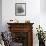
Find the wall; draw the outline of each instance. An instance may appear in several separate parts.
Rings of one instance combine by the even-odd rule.
[[[46,0],[40,0],[40,23],[44,30],[45,32],[46,30],[46,20],[45,22],[46,18]]]
[[[46,20],[46,15],[42,14],[41,10],[42,11],[41,8],[43,7],[41,6],[42,4],[40,5],[41,2],[40,2],[40,0],[2,0],[2,26],[3,26],[3,29],[2,29],[3,31],[7,31],[8,30],[8,25],[7,25],[7,22],[12,19],[16,19],[19,20],[19,22],[25,22],[25,20],[30,20],[31,23],[34,23],[34,25],[33,25],[33,44],[34,46],[38,46],[38,40],[36,36],[36,27],[38,27],[39,24],[41,24],[42,27],[43,27],[44,30],[46,30],[45,26],[46,27],[46,22],[44,20]],[[19,2],[26,3],[26,16],[15,16],[15,3]],[[41,7],[40,6],[41,6]]]
[[[0,31],[3,31],[1,30],[2,28],[2,0],[0,0]]]
[[[40,0],[40,6],[41,12],[45,14],[46,12],[46,0]]]

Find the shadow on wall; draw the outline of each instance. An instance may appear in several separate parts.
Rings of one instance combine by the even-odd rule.
[[[2,0],[0,0],[0,31],[2,31],[2,28],[1,30],[2,26]]]
[[[46,14],[46,0],[40,0],[40,9],[41,13],[42,13]]]

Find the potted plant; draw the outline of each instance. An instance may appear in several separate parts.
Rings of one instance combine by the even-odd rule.
[[[38,36],[39,44],[39,46],[45,46],[45,37],[42,27],[41,28],[39,24],[39,28],[35,28],[37,29],[37,33],[36,36]]]

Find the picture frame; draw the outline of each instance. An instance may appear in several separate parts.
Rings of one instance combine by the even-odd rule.
[[[26,3],[16,3],[15,6],[15,15],[18,16],[26,16]]]

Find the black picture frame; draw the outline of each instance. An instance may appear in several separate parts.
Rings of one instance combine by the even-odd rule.
[[[26,3],[16,3],[15,6],[15,16],[26,16]]]

